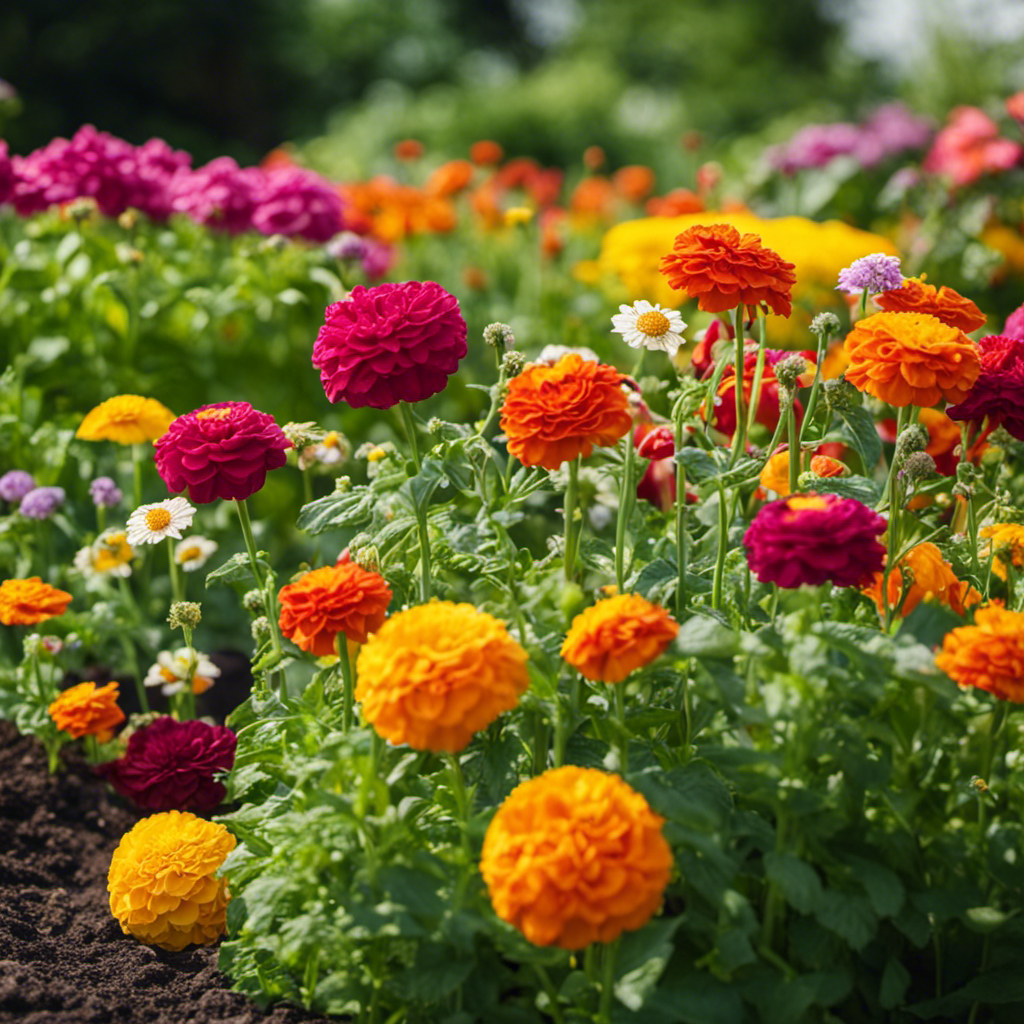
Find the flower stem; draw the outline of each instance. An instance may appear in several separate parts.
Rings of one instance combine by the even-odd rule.
[[[576,547],[577,533],[574,522],[577,502],[579,466],[581,461],[577,458],[568,463],[568,480],[565,494],[564,507],[565,529],[564,558],[564,570],[566,582],[571,582],[574,578],[576,567]]]
[[[343,684],[343,712],[342,731],[346,733],[351,730],[353,720],[354,686],[353,668],[349,654],[347,638],[343,632],[339,632],[335,636],[334,644],[339,660]]]
[[[619,727],[619,772],[624,776],[629,772],[629,755],[628,751],[629,741],[629,733],[626,725],[625,706],[625,681],[612,685],[616,717]]]
[[[625,455],[616,529],[615,565],[618,590],[620,594],[625,593],[625,546],[627,526],[632,510],[635,491],[634,478],[634,442],[633,431],[631,428],[625,438]]]
[[[182,601],[184,597],[181,575],[175,556],[174,545],[172,538],[168,536],[166,539],[168,554],[170,575],[172,594],[172,601],[176,603]]]
[[[132,444],[133,478],[133,487],[134,507],[137,508],[142,505],[142,448],[141,444]]]
[[[686,498],[686,473],[685,466],[679,457],[682,448],[683,432],[681,403],[675,414],[675,443],[674,448],[676,460],[676,514],[675,533],[678,577],[676,591],[676,616],[681,620],[686,601],[686,577],[688,556],[686,526],[687,503]]]
[[[799,439],[801,443],[816,412],[822,378],[822,365],[827,346],[830,339],[829,331],[822,331],[818,336],[818,345],[817,349],[815,374],[812,384],[807,407],[801,427]]]
[[[718,518],[718,548],[714,573],[711,607],[716,610],[721,610],[724,571],[728,542],[729,512],[727,497],[720,477],[716,478],[719,501]]]
[[[795,390],[789,397],[789,402],[787,412],[788,434],[789,443],[788,452],[788,470],[790,495],[798,494],[799,482],[799,477],[802,467],[802,455],[796,423],[795,402]]]
[[[972,560],[972,567],[975,573],[980,575],[980,567],[978,557],[978,529],[974,498],[974,487],[970,486],[969,491],[965,498],[967,505],[967,519],[968,533],[970,542],[969,546]],[[969,463],[968,423],[961,423],[960,463]],[[1012,607],[1012,594],[1008,596],[1011,600],[1007,607]]]
[[[421,469],[421,460],[415,423],[411,407],[406,401],[400,401],[399,408],[405,430],[410,446],[413,464],[417,474]]]
[[[473,861],[469,838],[469,826],[470,804],[460,763],[457,754],[448,753],[444,755],[449,771],[449,777],[456,802],[461,842],[462,860],[460,866],[455,898],[455,908],[461,907],[468,884],[470,868]]]
[[[431,600],[431,552],[430,548],[426,507],[418,502],[415,511],[417,522],[418,538],[419,542],[421,575],[420,584],[420,592],[421,602],[425,604]]]
[[[729,463],[730,468],[734,466],[745,447],[747,429],[745,419],[744,388],[745,353],[744,338],[744,307],[741,302],[734,311],[736,355],[735,360],[734,392],[735,400],[735,424],[733,442]]]
[[[602,953],[602,974],[600,998],[600,1007],[598,1017],[599,1024],[610,1024],[612,1003],[614,991],[614,978],[619,942],[617,938],[614,942],[603,944]]]

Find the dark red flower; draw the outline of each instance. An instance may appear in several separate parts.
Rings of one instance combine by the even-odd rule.
[[[196,720],[180,722],[167,715],[133,732],[129,739],[125,755],[120,759],[96,765],[96,770],[116,791],[146,811],[188,810],[206,814],[221,804],[226,792],[225,786],[214,778],[217,772],[229,770],[233,766],[236,746],[236,736],[230,729]]]
[[[751,570],[761,582],[770,582],[786,589],[829,582],[838,586],[858,586],[870,580],[883,566],[886,548],[875,538],[886,530],[887,521],[858,501],[829,494],[803,493],[764,505],[749,526],[743,540]]]
[[[962,402],[947,408],[947,415],[953,420],[970,422],[978,427],[987,416],[991,426],[1002,426],[1014,437],[1024,440],[1024,338],[990,335],[980,340],[981,373]]]
[[[441,391],[467,351],[467,326],[455,297],[435,282],[412,281],[354,288],[346,300],[327,306],[325,323],[320,329],[313,350],[312,364],[321,371],[321,380],[329,402],[344,401],[354,407],[391,408],[400,401],[419,402]]]
[[[170,492],[181,492],[187,488],[190,500],[198,504],[209,503],[219,498],[243,500],[262,488],[268,471],[281,467],[286,463],[286,450],[293,446],[270,415],[257,411],[248,402],[225,402],[205,406],[177,418],[155,444],[155,458],[158,471]]]
[[[708,379],[713,372],[716,361],[714,350],[717,342],[722,341],[727,342],[735,338],[734,328],[716,317],[705,331],[703,337],[692,350],[691,364],[698,379]]]
[[[645,431],[641,439],[636,440],[636,451],[639,456],[646,459],[659,460],[670,458],[674,455],[675,448],[674,433],[673,427],[668,424],[661,424]],[[638,434],[642,428],[637,428]]]

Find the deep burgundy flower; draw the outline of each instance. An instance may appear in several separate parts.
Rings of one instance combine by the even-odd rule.
[[[467,326],[454,296],[434,282],[387,283],[368,288],[357,286],[344,301],[328,305],[313,351],[312,364],[319,369],[327,398],[332,402],[343,400],[353,407],[391,408],[400,401],[419,402],[441,391],[467,351]]]
[[[15,176],[12,162],[9,156],[6,142],[0,139],[0,204],[6,203],[13,193],[15,182]]]
[[[838,586],[857,586],[865,583],[882,570],[886,549],[876,538],[887,529],[887,521],[858,501],[829,494],[802,493],[763,505],[747,530],[743,540],[751,570],[760,581],[789,589],[805,584],[816,585],[828,582]]]
[[[335,188],[318,174],[299,167],[290,166],[271,171],[265,175],[265,182],[252,219],[253,226],[263,234],[294,236],[317,242],[326,242],[344,228],[342,201]]]
[[[949,407],[946,411],[950,418],[957,421],[966,421],[979,426],[986,416],[992,426],[1002,426],[1014,437],[1024,440],[1024,338],[990,335],[980,340],[981,373],[962,402]]]
[[[671,424],[661,424],[645,432],[641,439],[635,439],[637,454],[643,458],[653,460],[660,460],[673,458],[675,450],[674,430]]]
[[[155,444],[155,459],[158,471],[171,493],[188,490],[190,500],[198,504],[208,503],[220,498],[229,500],[244,499],[263,488],[267,471],[282,467],[286,461],[286,450],[293,446],[270,415],[257,411],[248,402],[225,402],[205,406],[177,418]]]
[[[253,216],[266,184],[266,176],[257,168],[241,168],[231,157],[220,157],[199,168],[175,178],[171,187],[173,209],[186,214],[196,222],[235,234],[251,229]]]
[[[116,791],[147,811],[187,810],[202,813],[209,813],[222,802],[226,792],[225,786],[214,778],[215,774],[233,767],[237,738],[230,729],[196,720],[179,722],[167,715],[133,732],[129,739],[125,755],[120,759],[96,765],[96,770]]]

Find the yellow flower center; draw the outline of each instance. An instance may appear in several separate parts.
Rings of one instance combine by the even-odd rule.
[[[95,552],[92,565],[96,572],[109,572],[129,562],[133,556],[133,548],[126,542],[124,533],[118,533],[104,539],[102,548]]]
[[[166,508],[158,507],[148,511],[145,516],[145,523],[148,529],[153,532],[158,532],[168,527],[171,522],[171,514]]]
[[[215,419],[220,420],[228,418],[231,414],[231,409],[228,407],[215,408],[203,410],[195,414],[198,420],[204,420]]]
[[[649,337],[660,337],[669,331],[671,326],[669,319],[661,312],[652,310],[642,314],[637,318],[636,329]]]
[[[789,499],[788,506],[791,511],[816,510],[823,510],[827,508],[827,504],[824,498],[814,495],[807,496],[797,496]]]
[[[374,449],[367,454],[367,458],[369,462],[376,462],[385,458],[388,452],[383,448],[378,447]]]
[[[339,440],[337,432],[331,431],[325,437],[322,442],[325,448],[334,448],[339,446]]]
[[[182,564],[196,558],[200,557],[202,553],[201,549],[198,545],[194,545],[181,550],[177,557],[178,562]]]

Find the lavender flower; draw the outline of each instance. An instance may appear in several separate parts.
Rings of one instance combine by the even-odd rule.
[[[389,270],[395,259],[395,250],[390,246],[384,243],[379,243],[367,238],[365,242],[365,251],[362,257],[362,269],[368,279],[373,280],[383,276]]]
[[[326,244],[326,251],[331,257],[341,262],[362,260],[366,254],[367,250],[366,242],[359,235],[349,231],[344,231],[333,238]]]
[[[59,506],[65,499],[65,492],[63,488],[57,487],[37,487],[30,491],[22,498],[19,510],[22,515],[28,518],[42,520],[50,518]]]
[[[95,505],[99,507],[112,508],[119,504],[123,496],[122,491],[111,477],[102,476],[93,480],[89,485],[90,494]]]
[[[897,289],[902,286],[903,278],[900,269],[900,258],[882,253],[876,253],[855,260],[850,266],[841,270],[839,274],[839,283],[836,289],[851,294],[859,294],[865,289],[871,294]]]
[[[28,472],[18,469],[7,471],[0,479],[0,499],[9,502],[17,502],[36,487],[34,479]]]

